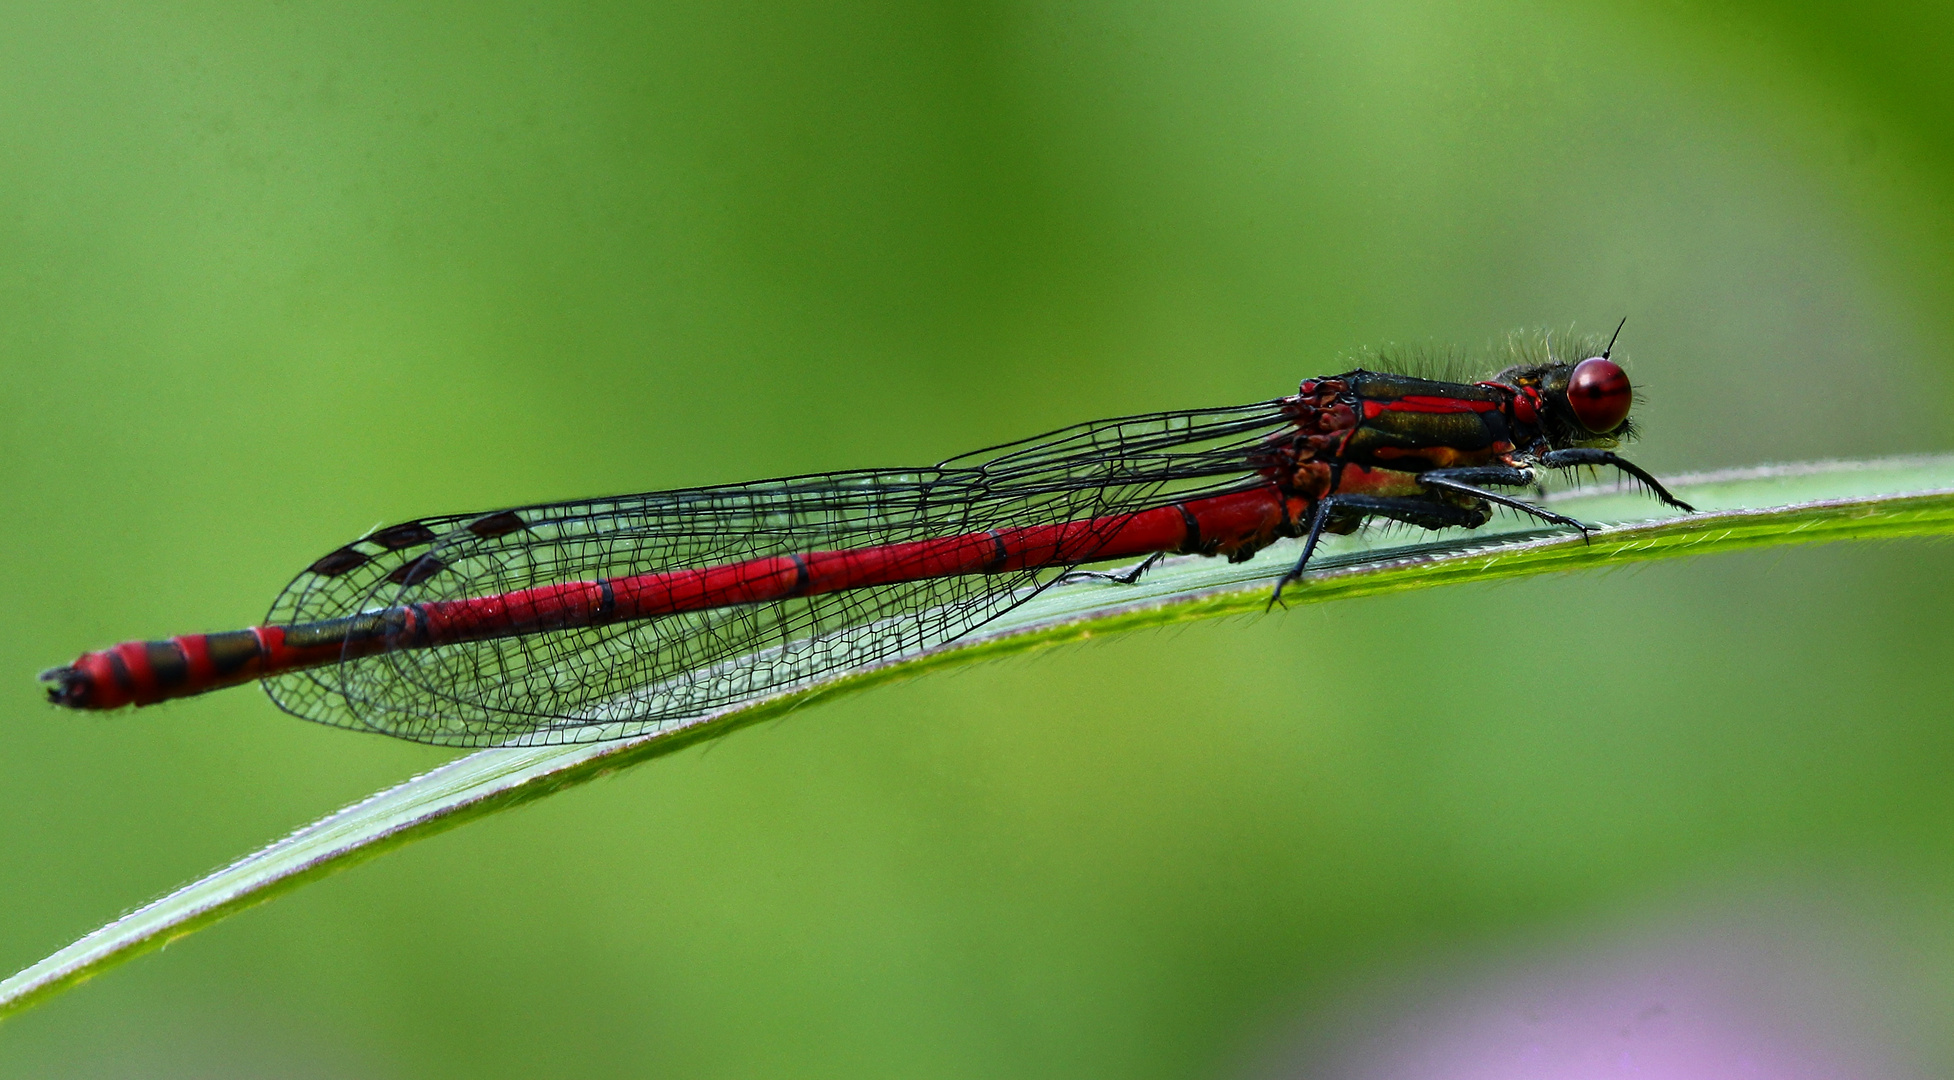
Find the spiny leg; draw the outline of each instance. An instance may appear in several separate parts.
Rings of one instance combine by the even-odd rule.
[[[1098,579],[1122,585],[1133,585],[1151,568],[1165,556],[1166,552],[1156,552],[1138,564],[1123,571],[1070,571],[1060,576],[1055,584],[1067,584],[1079,579]]]
[[[1690,513],[1695,513],[1694,507],[1674,497],[1651,475],[1637,466],[1621,458],[1611,451],[1589,448],[1571,448],[1551,451],[1541,455],[1539,461],[1541,465],[1554,468],[1566,468],[1580,466],[1610,466],[1628,474],[1644,484],[1661,502]]]
[[[1298,579],[1312,556],[1330,516],[1332,507],[1338,500],[1336,496],[1327,496],[1316,503],[1311,516],[1311,521],[1302,552],[1295,564],[1278,580],[1265,611],[1271,610],[1281,599],[1284,588],[1292,581]]]
[[[1420,477],[1434,477],[1477,486],[1532,487],[1536,498],[1545,499],[1546,491],[1536,470],[1530,466],[1492,466],[1460,467],[1430,470]]]
[[[1483,510],[1477,511],[1419,498],[1345,494],[1328,496],[1316,504],[1302,553],[1294,565],[1279,579],[1269,602],[1269,609],[1280,601],[1283,590],[1290,583],[1300,579],[1331,517],[1337,512],[1356,513],[1362,516],[1381,516],[1429,529],[1437,529],[1452,526],[1474,528],[1485,523],[1487,516]]]
[[[1486,484],[1513,486],[1528,486],[1536,481],[1530,470],[1511,467],[1477,467],[1426,471],[1418,479],[1428,486],[1502,505],[1548,522],[1578,529],[1585,538],[1589,532],[1589,527],[1577,520],[1520,500],[1489,491],[1477,485]]]
[[[1480,486],[1519,487],[1536,486],[1538,479],[1535,470],[1529,467],[1502,465],[1457,467],[1432,469],[1418,475],[1420,479],[1437,479]]]

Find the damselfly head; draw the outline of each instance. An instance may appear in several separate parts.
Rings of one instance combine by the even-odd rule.
[[[1545,330],[1514,333],[1504,342],[1509,366],[1494,376],[1492,381],[1517,388],[1533,388],[1543,405],[1539,418],[1541,433],[1551,448],[1611,448],[1635,436],[1635,426],[1629,415],[1636,396],[1626,372],[1611,356],[1620,325],[1611,336]]]
[[[1557,448],[1573,447],[1612,448],[1636,437],[1635,425],[1629,414],[1635,395],[1624,371],[1606,357],[1591,357],[1578,364],[1558,366],[1548,392],[1549,410],[1559,422],[1558,429],[1548,431],[1549,441]]]

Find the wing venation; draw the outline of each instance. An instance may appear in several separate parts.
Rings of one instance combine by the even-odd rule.
[[[378,530],[314,563],[284,590],[267,618],[274,626],[311,622],[397,606],[495,595],[536,586],[723,565],[765,557],[877,546],[1016,527],[1109,518],[1254,482],[1250,455],[1284,423],[1278,402],[1243,407],[1129,417],[1078,426],[918,469],[857,471],[426,518]],[[465,746],[578,742],[620,737],[952,640],[1033,595],[1070,567],[1041,568],[909,582],[429,648],[403,648],[267,678],[266,689],[281,707],[307,719],[439,744]]]

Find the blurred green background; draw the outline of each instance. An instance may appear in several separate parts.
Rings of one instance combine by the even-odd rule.
[[[373,524],[440,512],[841,467],[916,464],[1084,418],[1275,397],[1368,342],[1484,342],[1518,325],[1629,322],[1624,339],[1645,404],[1637,460],[1656,471],[1954,447],[1954,12],[1930,4],[1226,2],[1199,4],[6,4],[0,43],[0,472],[5,753],[0,756],[0,967],[20,968],[129,908],[446,754],[289,720],[251,689],[126,715],[75,718],[40,704],[32,673],[113,641],[251,623],[295,569]],[[1628,932],[1695,942],[1740,927],[1835,1017],[1878,1017],[1806,1039],[1865,1048],[1894,1070],[1954,1073],[1954,755],[1953,550],[1897,544],[1790,550],[1346,603],[1124,638],[911,682],[820,706],[386,856],[146,957],[0,1026],[0,1075],[101,1077],[1186,1077],[1305,1074],[1353,1001],[1388,1019],[1395,986],[1470,985],[1478,968],[1585,955]]]

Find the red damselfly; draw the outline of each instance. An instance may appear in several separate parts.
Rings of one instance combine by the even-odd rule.
[[[1513,338],[1505,371],[1470,383],[1363,369],[1302,382],[1298,394],[1245,406],[1160,413],[1088,423],[916,469],[846,472],[424,518],[376,530],[314,561],[275,601],[262,627],[117,645],[42,674],[52,702],[85,710],[144,705],[259,679],[280,708],[310,720],[451,746],[577,742],[608,738],[806,684],[825,675],[949,642],[1045,589],[1083,573],[1129,582],[1167,552],[1246,560],[1279,538],[1302,537],[1303,549],[1274,592],[1301,576],[1323,533],[1350,533],[1371,518],[1431,528],[1483,526],[1497,505],[1572,529],[1581,523],[1497,490],[1538,488],[1542,470],[1606,465],[1636,478],[1665,504],[1691,509],[1611,449],[1630,436],[1631,383],[1601,340],[1540,333]],[[1081,565],[1147,557],[1125,575],[1078,571]]]

